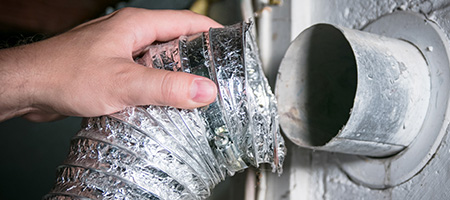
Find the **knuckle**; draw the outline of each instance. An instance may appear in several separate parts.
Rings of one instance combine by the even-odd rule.
[[[140,9],[131,7],[124,7],[126,8],[122,8],[116,11],[111,15],[111,19],[115,22],[117,23],[121,23],[125,25],[131,22],[135,19],[131,19],[137,14],[135,13],[139,13]]]
[[[129,15],[133,13],[136,13],[138,9],[137,8],[129,7],[126,7],[122,8],[116,11],[118,15]]]
[[[173,72],[169,72],[169,73],[164,74],[161,84],[161,97],[162,97],[161,101],[163,101],[162,104],[177,104],[179,101],[179,96],[183,96],[183,92],[180,88],[181,84],[179,84],[179,81],[181,77],[179,77],[177,73]]]
[[[172,73],[165,73],[162,79],[161,86],[161,97],[162,97],[161,101],[162,101],[161,103],[165,104],[173,100],[174,96],[175,81],[174,77]]]

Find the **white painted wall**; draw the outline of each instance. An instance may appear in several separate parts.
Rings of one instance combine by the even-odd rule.
[[[261,179],[263,187],[258,192],[259,199],[274,200],[331,200],[366,199],[450,199],[450,145],[450,138],[447,133],[433,157],[422,171],[406,182],[393,188],[382,190],[376,190],[356,184],[341,170],[335,159],[336,155],[332,153],[313,151],[300,148],[288,142],[289,149],[283,175],[279,177],[270,173],[264,173]],[[398,10],[406,10],[423,14],[440,26],[445,34],[450,38],[450,0],[313,0],[285,0],[283,6],[272,9],[275,21],[289,22],[276,29],[272,29],[272,35],[284,34],[289,30],[291,41],[304,29],[315,23],[330,23],[356,29],[361,29],[369,23],[382,16]],[[273,42],[279,42],[280,47],[272,50],[276,52],[271,60],[281,60],[280,52],[288,45],[283,41],[275,38]],[[268,67],[273,71],[280,64],[271,62]],[[265,49],[266,54],[270,55],[270,50]]]

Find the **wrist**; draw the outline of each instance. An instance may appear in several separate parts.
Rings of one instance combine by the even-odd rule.
[[[32,91],[33,91],[30,74],[28,73],[29,65],[32,64],[26,62],[32,60],[33,55],[27,50],[29,45],[14,47],[0,50],[0,121],[26,114],[32,110]]]

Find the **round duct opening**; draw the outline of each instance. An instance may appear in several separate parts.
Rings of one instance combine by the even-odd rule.
[[[449,102],[450,90],[450,66],[447,37],[440,27],[420,14],[400,11],[378,18],[365,27],[363,32],[330,25],[325,25],[342,32],[354,52],[357,72],[357,88],[350,117],[343,128],[329,142],[322,146],[313,146],[305,141],[306,135],[315,135],[312,130],[304,128],[307,121],[305,109],[308,105],[304,104],[306,98],[303,91],[308,78],[305,73],[306,63],[300,58],[309,52],[309,41],[313,36],[312,32],[317,25],[306,30],[294,40],[281,64],[276,86],[276,91],[279,104],[280,122],[281,127],[286,136],[297,145],[313,149],[341,152],[332,156],[350,179],[362,185],[372,188],[383,189],[400,185],[405,183],[423,170],[431,162],[443,138],[450,130],[448,113],[450,112]],[[384,131],[374,131],[378,124]],[[400,90],[404,90],[403,95],[397,95]],[[395,150],[386,147],[401,147]],[[394,116],[404,116],[395,120]],[[406,101],[400,98],[407,96]],[[354,130],[349,127],[360,127]]]
[[[294,73],[282,74],[280,76],[289,76],[289,80],[300,81],[301,88],[297,91],[302,98],[295,98],[289,99],[294,101],[290,110],[287,114],[292,120],[299,120],[302,130],[305,134],[298,135],[300,143],[309,146],[323,146],[336,136],[341,128],[345,125],[349,118],[356,92],[357,80],[357,71],[355,58],[351,46],[340,30],[332,26],[321,24],[315,26],[303,33],[301,43],[297,47],[301,48],[295,51],[295,55],[286,55],[286,57],[295,56],[295,64],[289,64],[290,69],[300,67],[302,68]],[[287,94],[284,92],[278,95],[280,99]]]
[[[393,155],[404,149],[414,140],[421,127],[427,112],[430,92],[430,83],[428,66],[421,52],[413,45],[405,41],[341,27],[328,24],[317,24],[303,31],[291,44],[282,61],[277,80],[276,91],[279,104],[280,122],[282,129],[288,138],[299,146],[320,150],[377,157],[384,157]]]

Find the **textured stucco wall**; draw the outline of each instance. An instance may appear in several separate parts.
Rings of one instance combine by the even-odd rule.
[[[447,187],[450,183],[450,137],[446,134],[433,157],[417,175],[400,185],[389,189],[379,190],[371,189],[353,182],[342,170],[337,163],[336,154],[324,152],[315,152],[298,147],[288,142],[289,149],[287,161],[284,169],[285,173],[280,177],[268,173],[263,175],[262,179],[265,183],[259,193],[259,199],[299,200],[304,199],[315,200],[380,199],[450,199],[450,191]],[[283,30],[291,30],[291,41],[304,29],[315,23],[330,23],[356,29],[361,29],[381,16],[400,10],[405,10],[423,14],[430,20],[435,22],[450,39],[450,0],[365,0],[361,1],[349,0],[308,0],[304,1],[286,0],[283,6],[274,11],[281,12],[289,10],[291,14],[290,19],[285,19],[290,22],[291,27],[287,27]]]

